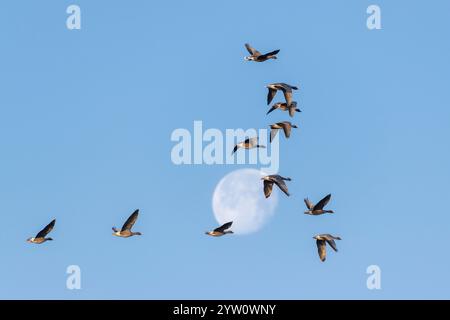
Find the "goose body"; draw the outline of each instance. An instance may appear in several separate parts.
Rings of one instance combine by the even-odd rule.
[[[277,55],[280,50],[275,50],[271,52],[265,54],[261,54],[258,50],[254,49],[250,44],[246,43],[245,46],[248,51],[250,55],[245,57],[244,59],[248,61],[263,62],[270,59],[277,59],[276,53]]]
[[[233,234],[233,231],[229,230],[228,230],[231,226],[233,222],[232,221],[227,223],[226,223],[219,227],[211,231],[204,232],[206,233],[204,234],[215,237],[219,237],[228,234]]]
[[[258,144],[258,137],[254,137],[252,138],[248,138],[245,140],[236,144],[232,152],[233,155],[239,148],[249,149],[258,148],[266,148],[266,146]]]
[[[112,228],[114,232],[113,233],[114,236],[126,238],[136,235],[142,235],[142,233],[138,232],[134,232],[131,230],[136,221],[138,217],[139,211],[139,209],[136,209],[130,216],[123,225],[121,230],[118,230],[118,229],[114,227]]]
[[[261,180],[263,180],[264,193],[266,198],[270,197],[273,188],[273,184],[276,184],[280,189],[282,191],[288,196],[290,196],[288,189],[284,181],[291,181],[291,178],[286,178],[279,175],[271,175],[261,178]]]
[[[298,127],[290,122],[286,121],[282,122],[281,122],[270,125],[271,130],[270,135],[270,142],[272,142],[272,141],[277,134],[280,129],[282,129],[284,132],[286,138],[288,138],[290,137],[291,129],[294,128],[298,128]]]
[[[326,260],[326,244],[328,244],[336,253],[338,250],[336,244],[334,240],[341,240],[341,238],[340,237],[336,237],[329,234],[321,234],[314,237],[312,238],[316,239],[316,241],[319,257],[322,262]]]
[[[266,114],[268,114],[277,109],[283,111],[288,111],[290,116],[290,117],[294,117],[296,111],[297,112],[301,112],[301,110],[297,108],[297,102],[293,100],[289,106],[287,103],[283,103],[279,102],[273,105]]]
[[[274,83],[266,86],[268,89],[267,104],[269,105],[275,96],[278,90],[281,90],[283,93],[288,107],[292,102],[292,91],[294,90],[298,90],[298,87],[286,84],[287,83]]]
[[[43,229],[34,237],[29,238],[28,237],[27,242],[37,244],[41,244],[47,241],[52,241],[53,239],[49,237],[46,237],[52,230],[54,228],[56,220],[54,219]]]
[[[319,215],[327,213],[334,213],[334,211],[332,210],[326,210],[323,208],[327,205],[331,198],[331,194],[328,194],[316,204],[315,205],[307,198],[304,199],[304,201],[308,209],[308,210],[304,212],[305,214],[314,215]]]

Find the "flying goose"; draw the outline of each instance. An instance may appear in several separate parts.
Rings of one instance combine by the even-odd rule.
[[[250,44],[246,43],[245,46],[248,51],[251,55],[244,58],[244,59],[248,61],[262,62],[267,60],[270,59],[277,59],[276,55],[281,50],[276,50],[265,54],[261,54],[261,53],[252,47],[251,48]]]
[[[217,228],[212,231],[208,231],[204,233],[207,235],[208,235],[216,237],[222,236],[226,234],[233,234],[233,231],[229,230],[226,230],[230,228],[233,222],[232,221],[227,223],[226,223],[221,226]]]
[[[139,232],[135,232],[131,231],[132,228],[136,221],[138,217],[139,211],[139,209],[136,209],[130,216],[126,221],[122,227],[123,228],[119,231],[116,227],[111,228],[114,232],[113,235],[115,236],[127,238],[136,235],[143,235]]]
[[[290,105],[288,107],[287,103],[283,103],[279,102],[273,105],[269,111],[265,114],[268,114],[277,109],[284,111],[289,111],[289,113],[290,117],[294,117],[296,111],[297,112],[301,112],[301,110],[297,108],[297,103],[296,101],[292,101]]]
[[[267,104],[269,105],[273,99],[279,89],[283,92],[286,102],[288,106],[291,104],[292,100],[292,90],[298,90],[297,86],[292,86],[285,83],[274,83],[266,86],[268,89]]]
[[[316,242],[319,256],[321,261],[325,261],[326,259],[326,242],[336,253],[338,250],[336,244],[334,240],[341,240],[341,238],[340,237],[336,237],[329,234],[321,234],[314,237],[312,238],[316,239]]]
[[[271,195],[274,182],[287,196],[290,196],[288,189],[284,181],[284,180],[289,181],[291,181],[291,178],[285,178],[279,175],[269,175],[262,178],[264,186],[264,193],[266,198],[267,198]]]
[[[298,128],[298,127],[290,122],[286,121],[282,121],[284,122],[281,122],[270,125],[271,130],[270,135],[270,142],[272,142],[272,141],[277,134],[280,129],[283,129],[284,133],[286,138],[290,138],[291,128]]]
[[[51,240],[49,241],[53,240],[53,239],[49,237],[47,239],[46,237],[52,230],[54,228],[56,220],[54,219],[43,229],[34,237],[27,239],[27,242],[31,243],[40,244],[46,241]]]
[[[234,150],[233,148],[232,154],[233,154],[240,148],[248,149],[257,148],[266,148],[266,146],[258,144],[258,137],[251,137],[253,138],[248,138],[245,140],[235,145]]]
[[[327,205],[331,198],[331,194],[329,194],[326,196],[316,204],[315,205],[307,198],[304,199],[304,201],[308,209],[308,210],[304,212],[305,214],[314,215],[320,215],[326,213],[334,213],[334,211],[332,210],[324,210],[323,208]]]

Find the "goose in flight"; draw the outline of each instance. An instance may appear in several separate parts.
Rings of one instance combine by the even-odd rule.
[[[282,111],[289,111],[289,113],[290,117],[294,117],[296,111],[297,112],[301,112],[301,110],[297,108],[297,103],[296,101],[292,101],[290,105],[288,107],[287,103],[283,103],[279,102],[273,105],[269,111],[265,114],[268,114],[277,109],[278,109]]]
[[[136,209],[130,216],[126,221],[122,227],[120,231],[115,227],[112,228],[114,237],[115,236],[122,237],[126,238],[129,237],[136,235],[142,235],[142,233],[138,232],[134,232],[131,230],[136,221],[138,217],[139,211],[139,209]]]
[[[283,129],[284,133],[286,138],[290,138],[291,128],[298,128],[298,127],[290,122],[286,121],[283,122],[281,122],[270,125],[271,130],[270,135],[270,142],[272,142],[272,141],[277,134],[280,129]]]
[[[212,231],[208,231],[204,233],[207,235],[217,237],[222,236],[226,234],[233,234],[233,231],[229,230],[226,230],[230,228],[233,222],[232,221],[227,223],[226,223],[221,226],[217,228]]]
[[[234,150],[233,148],[232,154],[233,154],[240,148],[248,149],[257,148],[266,148],[266,146],[258,144],[258,137],[251,137],[253,138],[248,138],[245,140],[235,145]]]
[[[48,237],[46,237],[52,230],[54,228],[56,220],[54,219],[43,229],[34,237],[32,237],[26,240],[30,243],[39,244],[40,244],[46,241],[53,240],[52,238]]]
[[[334,240],[341,240],[341,238],[340,237],[336,237],[329,234],[322,234],[312,237],[317,240],[316,241],[318,252],[320,259],[322,262],[326,260],[326,245],[328,242],[328,244],[336,253],[338,250],[336,244]]]
[[[334,211],[332,210],[324,210],[324,207],[327,205],[331,198],[331,194],[328,194],[316,204],[315,205],[307,198],[304,199],[304,201],[308,209],[308,210],[304,212],[305,214],[314,215],[319,215],[327,213],[334,213]]]
[[[298,90],[297,86],[292,86],[285,83],[275,83],[265,86],[268,88],[267,105],[269,105],[273,99],[279,89],[283,92],[286,102],[288,106],[291,104],[292,100],[292,90]]]
[[[274,182],[287,196],[290,196],[288,189],[284,181],[291,181],[291,178],[286,178],[279,175],[269,175],[262,178],[264,187],[264,193],[266,198],[267,198],[271,195]]]
[[[245,46],[248,51],[250,54],[250,56],[246,56],[244,59],[248,61],[262,62],[267,60],[270,59],[277,59],[276,55],[281,50],[277,50],[264,54],[262,54],[258,51],[252,47],[251,48],[250,44],[246,43]]]

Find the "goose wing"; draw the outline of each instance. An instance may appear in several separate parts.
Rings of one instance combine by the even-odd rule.
[[[329,194],[322,199],[315,205],[313,209],[316,210],[321,210],[327,205],[330,200],[331,196],[331,194]]]
[[[273,51],[272,51],[263,55],[260,56],[263,57],[265,57],[263,58],[270,56],[272,56],[278,54],[280,50],[275,50]]]
[[[37,234],[35,238],[44,238],[47,234],[51,232],[55,225],[56,220],[54,219],[45,227]]]
[[[121,231],[130,230],[131,230],[136,221],[138,217],[139,211],[139,209],[138,209],[134,211],[126,221],[123,226],[121,230]]]
[[[324,240],[316,240],[317,247],[318,249],[318,253],[321,261],[325,261],[326,259],[326,244]]]
[[[276,109],[278,108],[274,105],[274,106],[271,107],[271,110],[270,108],[266,114],[267,115]]]
[[[338,251],[335,241],[332,239],[326,239],[326,241],[330,246],[330,248],[331,246],[333,250],[337,252]]]
[[[279,129],[271,129],[270,134],[270,141],[271,143],[277,134]]]
[[[214,232],[219,232],[223,233],[226,230],[230,228],[233,222],[232,221],[227,223],[226,223],[219,227],[215,229],[214,228]]]
[[[271,195],[273,187],[273,182],[271,181],[264,180],[264,193],[266,198],[267,198]]]
[[[286,138],[289,138],[290,137],[291,129],[291,123],[289,122],[282,122],[278,124],[282,127]]]
[[[288,196],[290,196],[287,186],[283,180],[281,179],[275,179],[275,182],[280,189]]]
[[[282,89],[287,105],[290,106],[292,102],[292,91],[289,87],[289,90],[284,90]]]
[[[312,202],[307,198],[305,198],[304,201],[306,205],[309,210],[312,210],[314,206]]]
[[[268,88],[267,103],[267,105],[269,105],[275,96],[277,91],[277,90],[272,88]]]
[[[294,101],[288,106],[289,112],[290,117],[294,117],[297,107],[297,103]]]
[[[248,51],[251,55],[256,57],[261,55],[261,53],[252,47],[250,44],[246,43],[245,46]]]
[[[250,148],[251,148],[257,145],[258,143],[258,137],[254,137],[246,139],[246,145],[247,143]]]

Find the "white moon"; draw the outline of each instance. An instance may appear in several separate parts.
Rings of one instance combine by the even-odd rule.
[[[223,224],[230,221],[234,221],[231,230],[236,234],[247,234],[255,232],[261,229],[273,214],[278,200],[278,195],[275,189],[271,196],[266,199],[263,190],[263,182],[260,178],[263,176],[259,170],[251,169],[241,169],[232,172],[223,177],[216,187],[213,195],[212,204],[214,215],[219,224]]]

